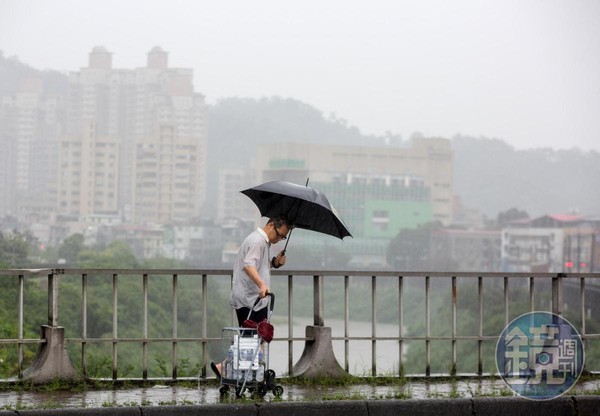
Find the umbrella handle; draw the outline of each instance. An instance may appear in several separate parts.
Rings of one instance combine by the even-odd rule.
[[[283,250],[282,251],[283,254],[285,255],[289,241],[291,237],[291,235],[293,231],[293,230],[294,229],[290,230],[286,240],[286,243]]]

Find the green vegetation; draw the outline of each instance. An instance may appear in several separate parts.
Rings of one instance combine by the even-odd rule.
[[[90,377],[112,377],[113,297],[113,275],[87,275],[87,320],[86,337],[106,340],[102,342],[91,342],[86,345],[86,371]],[[90,268],[126,268],[151,267],[182,268],[187,266],[167,259],[154,259],[148,262],[138,262],[131,250],[124,242],[114,242],[104,247],[84,248],[82,238],[76,235],[68,238],[55,253],[69,260],[71,267]],[[118,276],[117,324],[118,338],[139,339],[143,338],[143,276],[124,276]],[[148,338],[169,338],[173,336],[172,295],[173,289],[172,276],[149,275],[148,280]],[[200,338],[202,334],[202,287],[201,276],[179,276],[177,286],[178,308],[177,334],[179,338]],[[216,339],[208,344],[207,360],[221,358],[220,329],[230,323],[230,312],[228,304],[229,279],[209,279],[207,310],[207,337]],[[66,275],[60,278],[59,305],[59,322],[68,338],[82,338],[82,276]],[[47,290],[45,277],[26,277],[24,281],[24,339],[39,339],[40,325],[47,323]],[[18,297],[18,280],[12,276],[0,277],[0,336],[5,339],[18,338],[18,312],[15,301]],[[26,262],[33,243],[27,235],[16,233],[0,238],[0,257],[3,261],[1,268],[32,267]],[[142,377],[142,341],[119,342],[117,349],[118,377]],[[180,341],[177,345],[177,377],[196,377],[201,371],[202,344],[195,341],[186,342]],[[148,377],[169,377],[172,373],[173,342],[165,341],[148,345]],[[16,377],[18,371],[18,351],[15,345],[1,345],[0,350],[0,378]],[[68,353],[76,368],[83,371],[81,342],[69,342]],[[23,368],[27,368],[35,356],[38,346],[34,344],[26,344],[23,349]]]
[[[483,279],[482,334],[488,338],[479,345],[477,339],[457,340],[457,366],[452,368],[452,342],[448,340],[430,341],[430,370],[432,374],[477,373],[481,347],[482,373],[496,374],[494,355],[496,338],[505,326],[503,278]],[[87,278],[87,318],[86,337],[104,340],[86,343],[86,371],[90,377],[111,378],[113,361],[113,275],[90,274]],[[116,349],[119,378],[141,378],[143,370],[142,356],[143,318],[143,276],[118,275],[117,334],[121,340]],[[172,373],[173,344],[169,340],[173,334],[172,298],[173,276],[149,275],[148,280],[148,337],[166,340],[148,345],[148,377],[170,377]],[[57,250],[47,249],[46,254],[67,258],[71,267],[92,268],[178,268],[187,266],[168,259],[157,258],[146,262],[139,262],[125,243],[114,242],[106,246],[85,247],[79,235],[68,237]],[[177,284],[178,309],[177,334],[179,338],[197,338],[202,336],[202,282],[200,276],[179,276]],[[229,278],[210,277],[208,281],[207,322],[207,336],[212,339],[207,346],[207,360],[215,360],[221,358],[220,330],[231,323],[231,313],[228,306]],[[68,339],[83,338],[82,315],[82,276],[66,275],[60,278],[59,307],[59,322],[65,328]],[[426,333],[425,287],[423,278],[404,278],[402,305],[403,337],[423,337]],[[435,337],[452,337],[452,291],[450,279],[432,279],[429,303],[429,335]],[[26,277],[24,281],[24,338],[39,339],[40,326],[47,321],[47,298],[45,277]],[[476,337],[479,333],[479,307],[477,279],[459,278],[457,288],[456,335]],[[398,277],[379,277],[376,282],[376,323],[399,325],[399,296]],[[15,303],[18,293],[18,280],[13,276],[0,278],[0,337],[17,339],[18,312]],[[35,255],[41,258],[34,241],[26,234],[15,233],[0,239],[0,256],[4,268],[23,267],[23,261]],[[367,276],[349,278],[349,317],[351,321],[370,321],[372,313],[371,298],[372,278]],[[379,376],[396,377],[400,375],[425,373],[426,343],[422,340],[406,340],[404,360],[401,367],[397,357],[389,357],[397,371]],[[324,280],[325,319],[344,319],[344,276],[326,276]],[[178,377],[195,377],[201,372],[202,345],[196,341],[180,341],[177,345]],[[294,276],[294,317],[312,317],[313,276]],[[511,279],[509,285],[508,321],[530,310],[527,280]],[[3,344],[0,348],[0,378],[17,376],[17,346]],[[287,316],[287,276],[273,278],[272,289],[277,295],[275,320]],[[588,339],[586,343],[586,367],[593,369],[600,368],[600,340]],[[548,310],[551,288],[540,281],[535,287],[536,310]],[[75,340],[67,345],[72,362],[83,371],[82,344]],[[582,324],[578,305],[572,305],[563,313],[577,328]],[[27,367],[37,352],[38,344],[26,344],[23,349],[24,359],[23,368]],[[586,318],[587,333],[600,333],[597,316]],[[370,363],[364,363],[364,375],[370,375]]]
[[[29,262],[29,253],[35,239],[30,232],[24,233],[16,231],[9,234],[3,233],[0,229],[0,268],[12,267],[13,268],[25,267]]]

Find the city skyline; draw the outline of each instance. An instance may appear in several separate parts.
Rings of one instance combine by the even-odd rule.
[[[0,4],[0,48],[6,57],[17,56],[22,62],[42,70],[76,71],[85,66],[87,53],[95,46],[105,46],[113,55],[115,68],[143,67],[147,50],[158,44],[168,52],[173,67],[193,68],[195,89],[205,95],[208,105],[229,96],[256,97],[277,95],[297,99],[313,106],[327,115],[334,114],[367,134],[399,134],[406,140],[415,132],[448,138],[458,134],[502,139],[517,149],[541,147],[599,149],[600,117],[600,56],[592,51],[600,49],[600,30],[594,21],[600,12],[600,3],[592,1],[522,2],[483,3],[469,0],[447,3],[439,1],[409,2],[374,1],[368,5],[352,1],[298,6],[267,1],[256,4],[235,1],[226,4],[196,3],[182,1],[120,4],[113,2],[32,1],[25,3],[8,0]]]

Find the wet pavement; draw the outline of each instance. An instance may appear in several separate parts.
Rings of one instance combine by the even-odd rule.
[[[76,391],[0,391],[0,408],[9,410],[35,408],[86,408],[128,406],[188,405],[211,404],[241,400],[258,400],[246,393],[243,398],[236,399],[231,393],[221,398],[217,383],[202,382],[198,386],[166,385],[158,383],[152,386],[136,388]],[[409,381],[403,384],[392,383],[383,385],[367,384],[356,384],[340,386],[334,385],[295,385],[282,382],[283,394],[279,399],[275,399],[272,393],[268,392],[262,400],[267,401],[279,400],[284,401],[356,400],[399,399],[418,399],[471,397],[480,396],[511,396],[511,392],[500,379],[466,379],[451,382],[445,381]],[[600,394],[600,379],[578,383],[568,394]]]

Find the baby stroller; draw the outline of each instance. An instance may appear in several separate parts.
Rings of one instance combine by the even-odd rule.
[[[249,320],[252,310],[261,299],[257,299],[250,311],[248,318],[242,327],[226,327],[222,329],[222,343],[223,351],[227,357],[223,363],[221,373],[221,386],[219,391],[222,396],[229,392],[230,388],[234,389],[236,397],[241,397],[247,389],[261,397],[265,396],[270,389],[277,398],[283,394],[283,388],[275,383],[275,372],[269,368],[269,344],[272,338],[272,325],[270,325],[270,319],[274,306],[274,294],[268,293],[268,300],[267,319],[262,322],[258,323]]]

